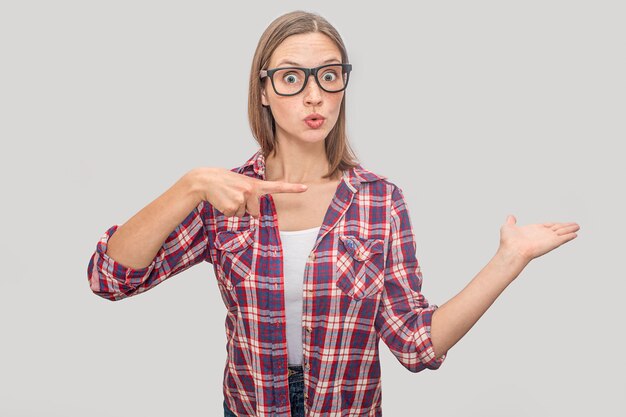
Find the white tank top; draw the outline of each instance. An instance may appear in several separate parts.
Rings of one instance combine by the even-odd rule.
[[[302,343],[302,319],[303,285],[305,266],[320,230],[320,226],[314,228],[294,231],[279,231],[282,244],[284,277],[284,288],[286,315],[286,327],[288,351],[288,365],[301,365],[303,352]]]

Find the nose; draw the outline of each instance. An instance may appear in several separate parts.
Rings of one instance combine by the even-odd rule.
[[[322,91],[316,81],[315,76],[311,74],[305,88],[304,94],[304,98],[306,103],[312,105],[316,105],[320,103],[322,99]]]

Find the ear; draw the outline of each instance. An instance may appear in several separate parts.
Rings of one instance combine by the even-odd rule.
[[[267,100],[265,86],[263,85],[261,89],[261,97],[262,105],[266,107],[269,107],[269,101]]]

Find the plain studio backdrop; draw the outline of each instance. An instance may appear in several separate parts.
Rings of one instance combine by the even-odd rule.
[[[623,416],[626,412],[624,312],[624,164],[626,98],[625,9],[618,1],[572,1],[378,2],[374,5],[339,2],[163,2],[130,0],[99,2],[69,1],[5,1],[0,7],[0,110],[2,210],[0,333],[0,416],[214,416],[222,414],[222,382],[226,353],[223,305],[211,264],[201,263],[144,293],[115,303],[92,294],[87,281],[87,265],[100,237],[112,224],[122,224],[166,190],[188,170],[200,166],[236,167],[257,149],[246,118],[249,68],[260,35],[273,19],[296,8],[319,13],[335,25],[345,40],[354,69],[346,95],[349,136],[364,167],[385,176],[405,190],[424,278],[422,291],[430,303],[442,305],[465,287],[495,253],[507,214],[515,214],[519,224],[578,221],[578,238],[531,262],[461,341],[452,348],[440,370],[411,373],[380,342],[384,416]]]

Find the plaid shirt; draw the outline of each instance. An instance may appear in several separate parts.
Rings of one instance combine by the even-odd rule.
[[[403,191],[383,176],[374,174],[360,166],[345,172],[325,216],[304,271],[302,328],[305,407],[306,416],[381,416],[381,377],[379,357],[379,339],[383,340],[401,364],[412,372],[439,368],[446,356],[435,357],[430,335],[431,315],[438,306],[428,302],[421,292],[422,276],[416,255],[416,246]],[[282,256],[276,211],[271,195],[267,194],[260,198],[260,218],[256,219],[248,214],[241,218],[225,216],[203,200],[168,237],[150,265],[142,269],[130,269],[116,262],[106,254],[107,242],[118,226],[114,225],[101,237],[88,265],[88,279],[93,293],[110,300],[118,300],[139,294],[202,261],[212,263],[226,311],[227,360],[224,371],[223,392],[227,406],[239,416],[290,416],[287,339],[286,335]],[[265,179],[265,162],[260,149],[245,164],[231,170],[250,177]]]

